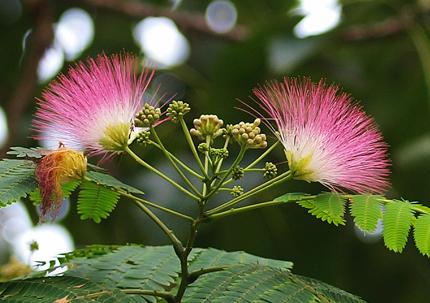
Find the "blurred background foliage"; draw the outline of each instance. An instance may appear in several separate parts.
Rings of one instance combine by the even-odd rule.
[[[425,203],[430,200],[430,27],[430,0],[410,1],[263,0],[230,1],[188,0],[70,0],[66,1],[24,0],[0,0],[0,139],[4,153],[10,146],[52,146],[49,142],[37,142],[31,139],[31,119],[36,107],[36,99],[52,78],[75,61],[104,52],[108,54],[124,51],[133,53],[158,67],[153,87],[160,87],[159,93],[189,102],[192,108],[188,121],[203,113],[217,114],[227,123],[253,120],[250,116],[233,108],[241,105],[236,99],[251,104],[251,89],[269,79],[280,79],[284,76],[306,76],[316,81],[322,78],[328,83],[336,83],[359,100],[367,112],[375,117],[389,145],[392,159],[392,188],[387,196]],[[378,235],[364,235],[356,230],[350,219],[345,227],[334,227],[313,218],[297,206],[291,205],[281,208],[261,210],[224,219],[203,227],[197,238],[197,246],[233,250],[242,250],[261,256],[293,261],[296,273],[316,278],[361,296],[370,302],[428,302],[430,285],[430,260],[420,255],[410,242],[402,255],[389,252]],[[149,245],[169,243],[144,215],[137,212],[127,200],[122,200],[111,217],[99,224],[79,220],[73,199],[66,203],[58,222],[71,233],[75,247],[93,243],[116,244],[137,242]],[[39,246],[54,247],[56,239],[48,234],[34,232],[32,225],[37,223],[37,212],[28,201],[24,201],[30,218],[23,209],[0,213],[0,249],[3,263],[12,252],[18,255],[28,241],[40,233]],[[106,166],[120,179],[141,186],[151,200],[189,213],[193,213],[193,204],[180,196],[159,178],[139,169],[126,156],[119,156]],[[178,126],[166,123],[159,130],[168,147],[185,160],[191,160],[183,140],[177,135]],[[295,182],[277,188],[260,201],[266,200],[289,191],[319,192],[324,189],[318,185]],[[142,148],[139,152],[166,172],[174,172],[156,150]],[[188,226],[173,218],[159,214],[184,236]],[[238,182],[248,189],[261,181],[262,176],[255,174]],[[278,150],[271,159],[283,169],[287,167],[282,151]],[[13,242],[29,230],[33,230],[22,247]],[[20,212],[24,220],[13,217]],[[250,151],[248,162],[256,154]]]

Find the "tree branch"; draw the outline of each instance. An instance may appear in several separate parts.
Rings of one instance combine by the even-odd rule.
[[[167,8],[156,6],[146,3],[136,1],[122,0],[80,0],[80,2],[92,7],[106,9],[127,15],[134,18],[142,18],[150,16],[162,16],[170,18],[174,21],[181,27],[185,29],[192,30],[222,37],[235,41],[241,41],[246,39],[249,34],[247,28],[241,25],[237,25],[230,31],[223,34],[219,34],[211,30],[207,24],[204,15],[198,13],[172,10]]]
[[[16,136],[17,130],[21,122],[21,117],[32,99],[37,83],[37,70],[39,62],[46,50],[51,45],[54,35],[52,25],[52,14],[49,5],[49,1],[43,0],[28,0],[24,2],[25,7],[33,17],[34,23],[27,55],[24,59],[23,70],[20,80],[16,87],[14,92],[7,103],[6,112],[8,119],[8,125],[9,129],[8,140],[0,152],[3,158]]]
[[[408,9],[404,9],[400,14],[394,17],[369,25],[360,25],[352,26],[347,28],[341,32],[341,39],[345,41],[352,42],[377,39],[393,36],[397,34],[401,33],[409,29],[410,27],[421,14],[418,12],[414,12]]]

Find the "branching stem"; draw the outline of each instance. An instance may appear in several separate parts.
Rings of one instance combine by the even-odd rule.
[[[155,203],[149,201],[135,196],[126,192],[121,192],[122,195],[134,200],[136,200],[140,202],[149,206],[153,207],[170,214],[181,218],[189,221],[193,221],[194,220],[193,218],[189,216],[173,210],[159,205]]]
[[[292,174],[288,171],[262,184],[243,194],[237,197],[206,212],[206,215],[210,216],[211,215],[233,206],[245,199],[268,189],[276,185],[286,181],[292,178]]]
[[[157,291],[150,290],[132,289],[122,289],[122,292],[132,295],[133,294],[138,295],[142,295],[158,297],[165,299],[168,303],[175,303],[174,296],[169,293]]]
[[[180,123],[187,142],[195,159],[205,178],[208,179],[208,176],[205,170],[202,162],[195,147],[194,143],[189,132],[184,120],[183,117],[179,117],[178,119]]]
[[[137,155],[128,147],[126,147],[125,150],[134,160],[144,167],[148,169],[167,181],[178,189],[192,198],[196,200],[199,200],[200,198],[183,187],[166,175],[149,164],[142,159]]]
[[[202,180],[204,179],[205,178],[196,172],[186,164],[183,162],[178,158],[167,150],[166,151],[172,159],[182,167],[188,172],[195,177],[201,180]],[[155,142],[151,141],[150,144],[151,144],[162,151],[162,147],[158,144]]]
[[[176,253],[178,254],[178,253],[183,251],[183,246],[179,239],[177,238],[171,229],[170,229],[150,210],[141,202],[137,200],[133,200],[136,205],[143,211],[144,211],[153,222],[157,224],[170,240],[171,241]]]
[[[184,181],[191,189],[195,194],[200,195],[199,191],[196,188],[181,170],[173,159],[170,155],[170,154],[164,146],[158,135],[153,127],[151,127],[150,130],[156,141],[159,145],[161,147],[161,151],[163,152],[166,157],[171,163],[174,168]]]

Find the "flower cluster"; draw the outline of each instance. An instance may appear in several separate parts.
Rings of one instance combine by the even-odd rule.
[[[202,115],[199,119],[195,119],[190,133],[200,140],[214,139],[222,135],[233,137],[237,143],[246,149],[255,149],[266,148],[267,142],[266,135],[261,133],[260,125],[262,117],[284,146],[285,154],[294,178],[312,182],[319,182],[334,190],[348,189],[357,192],[381,193],[388,188],[389,161],[387,157],[387,147],[373,120],[365,114],[359,106],[353,103],[350,96],[339,92],[336,87],[326,85],[321,81],[317,85],[306,79],[286,79],[282,82],[271,82],[254,90],[267,117],[255,111],[258,117],[253,123],[240,122],[222,129],[223,121],[215,115]],[[133,139],[138,138],[138,142],[146,145],[149,141],[149,133],[139,134],[134,131],[134,126],[143,127],[153,126],[162,116],[161,110],[157,108],[153,97],[147,100],[145,94],[153,74],[145,69],[140,75],[136,75],[137,59],[129,55],[116,55],[109,57],[101,55],[95,59],[90,59],[85,63],[81,63],[70,69],[67,75],[62,75],[44,91],[34,123],[37,138],[56,140],[60,142],[69,142],[83,147],[92,154],[104,154],[124,151]],[[167,117],[175,123],[191,110],[189,105],[181,101],[172,101],[166,112]],[[211,158],[227,158],[228,150],[211,148],[206,144],[199,146],[199,151],[205,152],[211,150]],[[270,178],[277,176],[277,168],[272,163],[265,166],[265,177]],[[233,173],[233,178],[240,178],[238,171]],[[48,179],[40,177],[40,182],[44,183]],[[276,128],[269,123],[275,121]]]

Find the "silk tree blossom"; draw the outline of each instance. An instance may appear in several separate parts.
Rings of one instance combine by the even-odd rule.
[[[66,75],[61,75],[44,91],[37,110],[33,126],[37,133],[36,138],[61,142],[67,142],[74,146],[81,146],[92,154],[105,154],[109,152],[121,152],[128,145],[133,129],[133,123],[136,113],[142,108],[144,95],[154,72],[146,70],[137,76],[138,60],[134,57],[127,54],[109,56],[100,55],[95,59],[88,59],[86,63],[82,62],[71,68]],[[148,103],[155,103],[153,97]]]
[[[382,193],[388,188],[389,162],[387,158],[387,146],[372,118],[366,115],[359,105],[353,103],[351,97],[347,94],[339,92],[337,87],[325,85],[322,81],[315,85],[308,79],[286,79],[282,82],[271,82],[262,87],[254,89],[255,94],[261,102],[261,107],[270,116],[269,120],[274,119],[277,129],[271,126],[273,131],[283,145],[289,166],[295,178],[311,182],[319,182],[333,190],[340,190],[345,189],[360,193]]]

